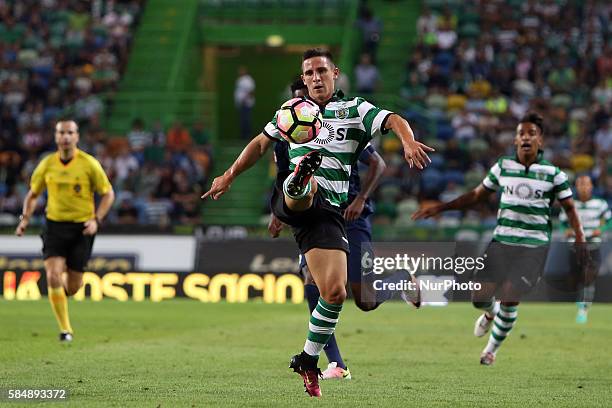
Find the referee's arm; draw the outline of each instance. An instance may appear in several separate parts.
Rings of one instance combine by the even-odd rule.
[[[104,219],[110,210],[115,198],[115,194],[113,189],[111,188],[107,193],[102,195],[99,205],[96,211],[96,218],[100,223]]]
[[[115,197],[114,191],[111,186],[109,191],[101,195],[100,202],[95,212],[95,217],[85,222],[84,226],[83,235],[94,235],[97,231],[102,221],[108,213],[114,201]]]
[[[39,196],[39,194],[30,189],[26,195],[23,204],[22,213],[20,217],[20,221],[16,229],[15,234],[18,236],[22,236],[27,228],[30,218],[35,209],[37,200]]]

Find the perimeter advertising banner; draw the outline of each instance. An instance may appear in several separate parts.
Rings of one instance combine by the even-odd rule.
[[[84,278],[85,288],[74,297],[78,300],[89,299],[98,301],[104,298],[140,301],[160,301],[177,297],[184,297],[206,302],[245,302],[256,298],[267,303],[303,302],[302,278],[298,275],[299,264],[296,246],[292,240],[267,240],[263,239],[211,241],[193,237],[151,236],[120,236],[116,239],[101,235],[96,241],[96,247]],[[23,240],[12,237],[0,237],[0,298],[11,300],[38,299],[46,294],[46,281],[40,254],[40,239]],[[564,243],[554,243],[549,252],[544,278],[525,299],[539,301],[576,301],[576,284],[568,285],[564,270],[569,261],[569,246]],[[418,260],[427,257],[457,259],[458,255],[477,257],[482,254],[488,242],[462,243],[413,242],[409,243],[373,243],[377,258],[388,256],[396,261],[398,252],[408,252]],[[469,271],[462,273],[447,271],[417,270],[420,280],[436,283],[456,282],[451,286],[437,285],[443,289],[430,292],[436,296],[430,299],[432,303],[444,304],[450,301],[465,301],[470,299],[470,291],[452,289],[468,283],[472,276]],[[612,243],[606,242],[601,245],[601,267],[596,283],[595,301],[612,302]]]
[[[259,298],[265,303],[300,303],[304,300],[303,284],[301,278],[294,274],[275,275],[270,273],[262,274],[219,273],[214,275],[195,273],[158,272],[84,272],[84,286],[73,298],[78,301],[89,299],[93,301],[100,301],[105,298],[123,301],[150,301],[157,302],[178,297],[184,297],[204,302],[217,303],[223,300],[229,303],[240,303]],[[43,270],[26,270],[22,271],[0,270],[0,280],[2,284],[1,297],[6,300],[37,300],[46,295],[47,289],[45,274]]]
[[[260,299],[266,303],[302,302],[304,297],[302,280],[297,274],[299,263],[295,244],[291,241],[201,241],[198,245],[195,237],[152,236],[102,236],[96,237],[93,256],[84,275],[84,288],[73,297],[77,300],[89,299],[97,301],[107,298],[120,300],[149,301],[160,301],[177,297],[184,297],[206,302],[245,302],[252,299]],[[36,237],[17,238],[5,236],[0,238],[0,298],[8,300],[34,300],[46,295],[47,288],[43,262],[40,255],[40,239]]]

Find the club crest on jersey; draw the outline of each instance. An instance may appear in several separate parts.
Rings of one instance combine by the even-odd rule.
[[[546,180],[548,174],[540,172],[536,172],[535,175],[536,179],[541,181]]]
[[[74,186],[74,190],[77,194],[81,192],[81,185],[79,184],[75,184]]]
[[[317,137],[317,138],[313,141],[320,144],[327,144],[334,140],[335,133],[333,128],[330,124],[323,122],[323,126]],[[327,132],[324,131],[327,130]]]
[[[335,117],[338,119],[345,119],[348,117],[349,113],[349,109],[345,107],[343,107],[335,111]]]

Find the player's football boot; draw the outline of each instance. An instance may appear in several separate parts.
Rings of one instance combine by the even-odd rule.
[[[480,364],[489,366],[493,364],[495,362],[496,356],[494,353],[488,352],[483,352],[480,357]]]
[[[71,333],[67,332],[61,332],[59,336],[59,338],[60,342],[64,343],[68,343],[72,342],[73,338],[73,336]]]
[[[421,295],[420,284],[415,275],[410,274],[412,284],[410,288],[405,289],[401,291],[400,296],[406,303],[411,304],[416,308],[420,308],[421,304]]]
[[[309,183],[313,175],[320,166],[322,162],[322,154],[318,151],[311,151],[302,157],[301,161],[297,165],[290,180],[286,185],[286,193],[291,197],[301,198],[310,190]]]
[[[325,380],[328,379],[341,379],[350,380],[352,377],[349,368],[344,369],[338,366],[336,362],[330,362],[327,368],[322,373],[321,378]]]
[[[316,360],[307,357],[302,354],[294,355],[291,359],[289,368],[291,368],[301,376],[303,380],[306,393],[312,397],[318,397],[322,396],[319,384],[319,377],[322,375],[320,369],[317,367]]]
[[[498,306],[497,303],[492,313],[493,317],[489,317],[486,313],[481,314],[478,318],[475,323],[474,330],[474,335],[477,337],[483,337],[490,329],[494,321],[494,316],[497,314]]]

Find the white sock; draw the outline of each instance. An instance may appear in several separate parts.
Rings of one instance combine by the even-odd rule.
[[[288,183],[293,179],[294,175],[295,174],[291,173],[287,177],[283,183],[283,192],[289,197],[295,200],[299,200],[305,197],[310,193],[311,189],[311,181],[309,181],[307,185],[303,190],[301,194],[297,195],[292,195],[288,193],[287,188]]]
[[[497,314],[495,315],[493,327],[487,344],[483,352],[489,352],[495,354],[505,339],[509,334],[515,324],[518,312],[516,306],[507,306],[501,305]]]

